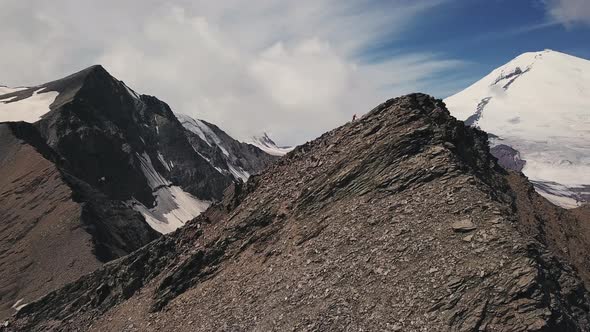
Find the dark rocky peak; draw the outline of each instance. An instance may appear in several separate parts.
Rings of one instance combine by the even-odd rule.
[[[53,107],[57,107],[66,102],[72,100],[77,93],[84,88],[87,84],[91,85],[90,89],[97,87],[97,82],[102,82],[107,85],[114,85],[118,81],[113,77],[100,65],[93,65],[76,73],[54,81],[39,86],[44,88],[49,91],[56,91],[60,93],[61,97],[58,97]]]
[[[211,202],[221,199],[223,191],[234,179],[246,180],[249,174],[258,172],[273,160],[259,150],[246,145],[241,145],[211,123],[203,125],[217,140],[200,144],[194,144],[198,139],[185,130],[168,105],[155,97],[136,93],[123,82],[113,77],[101,66],[93,66],[65,78],[24,90],[16,91],[14,96],[3,97],[2,102],[17,102],[26,98],[35,98],[43,103],[31,114],[26,114],[27,110],[8,107],[4,118],[13,119],[22,114],[29,122],[33,122],[46,143],[63,161],[68,173],[90,186],[110,199],[131,202],[146,215],[149,210],[169,206],[162,211],[152,211],[155,215],[146,216],[147,220],[162,220],[165,215],[182,216],[181,223],[195,216]],[[48,91],[56,93],[55,100],[49,105]],[[190,211],[176,211],[188,207]]]
[[[206,200],[218,198],[228,182],[211,166],[193,151],[180,124],[167,104],[151,96],[137,94],[122,82],[114,78],[102,66],[94,66],[67,77],[44,85],[46,89],[56,90],[60,93],[51,107],[51,111],[35,124],[49,145],[68,162],[70,173],[102,191],[109,197],[119,200],[137,200],[149,208],[155,204],[154,187],[170,182],[183,185],[191,193]],[[188,180],[196,176],[200,176],[210,181],[201,180],[198,186]],[[158,184],[148,178],[160,175],[165,179]],[[173,163],[179,167],[172,169],[168,163]],[[198,170],[187,170],[184,166]]]
[[[118,80],[112,76],[100,65],[96,65],[59,80],[42,85],[46,90],[60,92],[51,107],[52,110],[56,110],[75,113],[83,121],[88,121],[93,124],[102,121],[107,120],[124,129],[128,129],[136,114],[137,110],[141,108],[138,104],[142,97],[131,89],[123,82]],[[170,116],[172,111],[167,113],[157,108],[160,114]],[[68,104],[74,104],[67,107]]]
[[[94,65],[78,72],[57,80],[35,86],[18,89],[16,91],[3,95],[3,98],[12,98],[9,102],[13,103],[30,97],[36,92],[43,93],[51,91],[59,92],[59,95],[51,105],[51,109],[56,108],[67,102],[71,101],[84,86],[88,80],[92,84],[98,81],[107,82],[116,81],[101,65]]]
[[[65,105],[75,103],[74,110],[79,105],[87,105],[83,108],[84,112],[77,115],[88,120],[93,118],[102,119],[108,119],[120,125],[130,121],[134,115],[132,111],[143,101],[152,105],[158,100],[154,97],[140,95],[127,86],[124,82],[114,78],[102,65],[95,65],[63,78],[43,84],[18,90],[2,96],[6,103],[15,103],[28,98],[37,93],[58,92],[56,98],[49,106],[49,110],[66,110]],[[169,107],[157,107],[153,109],[160,115],[171,119],[175,117]],[[93,113],[99,111],[101,113]]]
[[[62,79],[27,89],[1,89],[15,93],[0,97],[0,121],[9,121],[0,124],[0,207],[3,225],[0,229],[0,266],[11,266],[0,271],[0,319],[11,314],[23,304],[77,279],[109,261],[128,254],[164,233],[172,232],[207,209],[210,204],[222,199],[224,190],[237,179],[228,166],[230,160],[233,170],[244,169],[251,173],[258,172],[274,159],[252,146],[241,145],[212,124],[206,126],[223,139],[223,145],[207,145],[211,152],[200,152],[191,135],[185,129],[167,104],[152,96],[139,95],[100,66],[94,66]],[[226,156],[215,158],[222,146],[230,153]],[[229,161],[222,168],[212,160]]]
[[[525,209],[534,191],[526,190],[525,197],[490,155],[485,134],[452,118],[441,101],[422,94],[414,94],[389,100],[359,119],[329,132],[295,150],[246,183],[231,185],[223,200],[183,228],[22,308],[7,329],[38,331],[79,330],[97,331],[135,329],[148,331],[273,330],[512,331],[586,331],[590,328],[588,292],[566,255],[556,250],[566,239],[560,229],[548,226],[545,220]],[[588,269],[579,259],[574,266],[579,269]],[[583,237],[577,245],[589,247]],[[553,207],[555,215],[558,221],[560,209]],[[538,199],[539,207],[550,203]]]

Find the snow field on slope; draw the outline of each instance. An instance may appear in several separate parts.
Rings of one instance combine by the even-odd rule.
[[[149,208],[137,201],[132,202],[134,209],[142,214],[150,226],[155,230],[163,234],[169,233],[177,229],[206,210],[210,206],[210,202],[201,200],[186,192],[177,186],[174,186],[160,174],[155,169],[149,156],[146,152],[136,155],[140,162],[141,169],[153,191],[156,203],[154,207]],[[165,163],[159,152],[158,156]]]
[[[11,121],[23,121],[33,123],[41,119],[42,116],[50,111],[50,106],[55,100],[60,93],[53,91],[41,92],[42,88],[33,93],[29,98],[23,99],[18,101],[12,102],[16,97],[5,97],[0,96],[0,122]]]

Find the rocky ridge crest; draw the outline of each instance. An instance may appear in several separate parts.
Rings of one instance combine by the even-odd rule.
[[[588,331],[590,299],[579,273],[583,267],[573,267],[549,240],[522,227],[524,216],[517,201],[519,191],[488,151],[487,135],[452,118],[441,101],[419,93],[389,100],[358,120],[329,132],[289,153],[260,176],[254,176],[244,185],[235,185],[226,191],[224,200],[184,227],[22,308],[6,330],[54,331],[63,330],[110,330],[133,331],[285,330],[502,331]],[[544,229],[537,215],[527,219],[534,229]]]

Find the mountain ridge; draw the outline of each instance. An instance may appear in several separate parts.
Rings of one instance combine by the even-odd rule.
[[[20,121],[0,122],[3,138],[0,142],[0,171],[8,182],[0,191],[0,211],[6,219],[0,235],[5,245],[1,247],[0,263],[15,267],[3,269],[0,279],[0,317],[6,317],[24,304],[45,293],[92,271],[106,262],[126,255],[157,238],[163,233],[171,232],[202,212],[212,203],[221,199],[225,188],[238,179],[233,174],[220,172],[217,164],[199,155],[199,138],[190,137],[168,105],[153,96],[139,95],[111,75],[101,66],[93,66],[61,79],[0,96],[0,121],[7,119]],[[252,173],[258,172],[275,160],[254,147],[248,149],[234,160]],[[23,174],[12,162],[25,165],[29,172]],[[50,186],[60,188],[54,199],[50,194]],[[214,149],[202,153],[213,157],[221,153]],[[44,257],[42,252],[59,253],[54,257]],[[45,266],[52,261],[62,270]],[[241,152],[241,146],[237,146],[234,151]],[[226,142],[234,140],[227,135]]]
[[[486,133],[453,119],[441,101],[419,93],[389,100],[353,123],[348,123],[298,147],[260,175],[251,177],[246,184],[236,183],[226,191],[224,200],[173,234],[162,237],[146,247],[22,308],[6,330],[162,330],[193,331],[204,330],[347,330],[412,330],[491,331],[500,330],[545,331],[556,330],[581,331],[589,329],[589,298],[582,279],[546,238],[527,233],[529,228],[548,235],[558,235],[535,216],[525,220],[515,200],[523,195],[506,178],[512,174],[499,167],[489,152]],[[550,203],[540,197],[539,204],[545,206]]]

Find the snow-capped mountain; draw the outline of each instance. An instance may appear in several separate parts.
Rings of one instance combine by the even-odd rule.
[[[257,147],[262,150],[271,155],[278,156],[283,156],[295,148],[293,147],[286,147],[282,146],[280,147],[271,139],[267,133],[263,133],[262,135],[258,136],[252,136],[248,142],[248,143]]]
[[[220,201],[226,188],[237,180],[244,181],[251,174],[259,172],[276,158],[251,145],[240,143],[212,124],[199,121],[200,131],[186,128],[189,120],[181,116],[181,123],[167,104],[152,96],[138,94],[124,83],[114,78],[102,66],[94,66],[62,79],[29,88],[0,88],[0,214],[3,224],[0,237],[11,241],[0,241],[0,265],[9,267],[0,270],[0,288],[4,293],[0,301],[0,317],[11,313],[16,302],[25,303],[94,270],[103,263],[128,254],[158,237],[160,233],[170,233],[207,209],[212,202]]]
[[[122,82],[115,79],[99,66],[95,66],[63,79],[35,87],[15,89],[3,88],[2,92],[9,92],[0,96],[0,121],[23,121],[35,124],[50,146],[72,165],[72,172],[86,182],[113,198],[127,201],[142,214],[150,226],[159,232],[166,233],[174,230],[206,209],[212,201],[221,199],[222,191],[234,180],[246,181],[250,174],[258,172],[272,161],[273,157],[252,146],[238,142],[212,124],[179,115],[179,120],[166,104],[153,97],[138,94]]]
[[[445,103],[453,115],[470,125],[479,127],[490,134],[491,145],[495,146],[501,158],[522,158],[524,164],[516,162],[535,185],[539,192],[555,203],[567,207],[574,207],[590,199],[590,61],[551,50],[525,53],[493,71],[485,77],[461,92],[446,99]],[[517,153],[507,154],[503,146],[512,147]]]
[[[142,98],[123,83],[113,78],[101,67],[95,66],[60,80],[34,87],[14,91],[0,97],[0,121],[21,121],[33,123],[47,143],[59,156],[68,162],[68,172],[111,198],[127,202],[143,215],[150,226],[159,232],[166,233],[175,229],[204,210],[216,196],[213,188],[200,190],[178,187],[182,180],[175,178],[172,167],[177,158],[170,149],[181,150],[181,155],[193,154],[185,137],[183,147],[169,144],[170,137],[183,138],[182,128],[167,106],[153,97]],[[197,156],[193,156],[193,166],[199,166],[205,177],[217,177],[216,182],[230,183],[212,168],[207,169],[208,163]]]
[[[203,120],[196,119],[184,114],[175,114],[187,131],[187,135],[191,144],[196,152],[214,166],[216,170],[223,174],[245,182],[252,173],[257,173],[276,158],[273,154],[248,144],[240,142],[232,138],[217,126]]]

